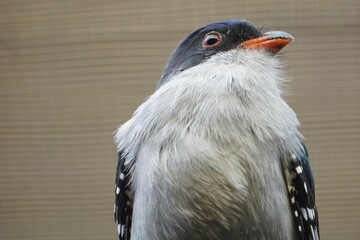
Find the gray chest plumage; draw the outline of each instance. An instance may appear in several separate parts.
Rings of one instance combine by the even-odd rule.
[[[211,62],[193,68],[164,85],[139,108],[130,121],[125,124],[117,131],[116,138],[120,148],[127,156],[127,165],[131,167],[130,173],[133,196],[133,211],[132,240],[156,239],[163,240],[167,239],[178,240],[182,239],[193,240],[227,239],[231,240],[250,239],[294,239],[294,228],[281,163],[282,156],[299,149],[299,134],[296,128],[298,124],[295,114],[281,98],[277,83],[279,77],[274,69],[268,70],[275,76],[249,73],[249,69],[253,68],[225,62],[221,73],[217,69],[220,64]],[[256,75],[259,79],[247,79],[249,75]]]
[[[141,196],[135,195],[133,219],[134,239],[145,239],[140,236],[153,236],[148,239],[272,239],[293,239],[292,234],[293,224],[279,157],[279,150],[270,146],[261,145],[252,152],[240,143],[234,143],[230,146],[225,145],[219,146],[218,142],[202,140],[192,136],[187,139],[174,138],[169,145],[158,148],[154,146],[147,146],[139,155],[137,168],[134,173],[137,177],[134,184],[136,191],[141,192]],[[137,219],[142,219],[146,222],[138,222]],[[135,238],[138,233],[140,238]]]

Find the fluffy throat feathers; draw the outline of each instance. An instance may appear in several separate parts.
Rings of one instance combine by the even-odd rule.
[[[168,107],[168,111],[177,111],[182,112],[181,108],[185,108],[193,112],[189,115],[199,112],[200,108],[214,113],[228,111],[233,114],[239,114],[243,116],[249,113],[249,111],[276,111],[278,106],[284,104],[281,95],[281,88],[285,80],[281,64],[277,56],[271,56],[261,51],[243,50],[235,49],[230,51],[218,53],[200,64],[175,75],[166,83],[158,89],[152,97],[159,100],[163,104]]]
[[[235,50],[215,55],[203,63],[188,69],[174,76],[157,90],[149,99],[138,108],[132,119],[120,128],[116,135],[119,147],[127,142],[140,142],[149,136],[164,142],[190,134],[205,139],[217,139],[224,143],[234,141],[240,137],[253,136],[260,141],[286,140],[297,135],[297,129],[298,121],[295,114],[289,106],[283,101],[279,87],[284,80],[282,72],[279,68],[279,60],[275,57],[256,51],[242,51]],[[165,136],[172,139],[163,139]]]

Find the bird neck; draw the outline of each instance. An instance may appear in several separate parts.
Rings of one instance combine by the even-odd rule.
[[[169,141],[173,138],[186,137],[187,132],[204,139],[215,139],[224,144],[236,141],[251,140],[262,142],[286,143],[293,149],[298,148],[299,142],[294,140],[301,136],[297,129],[299,123],[294,112],[285,102],[282,98],[279,86],[284,80],[283,74],[278,68],[279,60],[262,54],[257,55],[251,52],[252,56],[237,55],[235,51],[233,56],[221,55],[197,66],[191,68],[175,76],[156,91],[135,113],[132,119],[122,128],[118,131],[117,138],[121,140],[121,136],[133,136],[131,142],[137,141],[140,143],[149,136],[155,133],[160,141]]]

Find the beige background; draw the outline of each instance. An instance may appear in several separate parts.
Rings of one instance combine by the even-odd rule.
[[[113,182],[116,160],[116,150],[112,141],[112,133],[118,125],[127,120],[139,104],[152,93],[169,54],[181,38],[194,29],[214,21],[235,18],[246,18],[257,26],[265,25],[266,29],[283,30],[296,36],[296,42],[287,47],[285,55],[289,74],[293,80],[290,84],[292,94],[287,97],[288,101],[298,114],[311,156],[316,182],[322,239],[360,239],[360,169],[359,158],[360,136],[360,43],[360,5],[358,0],[300,1],[204,1],[158,1],[136,0],[90,1],[70,0],[62,1],[18,0],[0,0],[0,239],[35,239],[39,240],[94,239],[116,239],[113,217]]]

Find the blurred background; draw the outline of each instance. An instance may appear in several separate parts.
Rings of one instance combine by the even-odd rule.
[[[237,0],[225,1],[201,0],[197,1],[95,0],[67,0],[57,1],[27,0],[0,0],[0,239],[56,240],[81,239],[116,239],[115,226],[113,220],[113,194],[116,159],[116,150],[112,137],[113,130],[130,118],[133,112],[153,91],[169,55],[183,37],[193,30],[211,22],[235,18],[245,18],[255,25],[266,29],[287,31],[296,37],[296,41],[286,48],[284,57],[291,80],[287,100],[297,113],[302,124],[301,131],[305,135],[316,179],[316,186],[322,239],[360,239],[360,164],[359,160],[360,140],[360,4],[358,0],[299,1]]]

